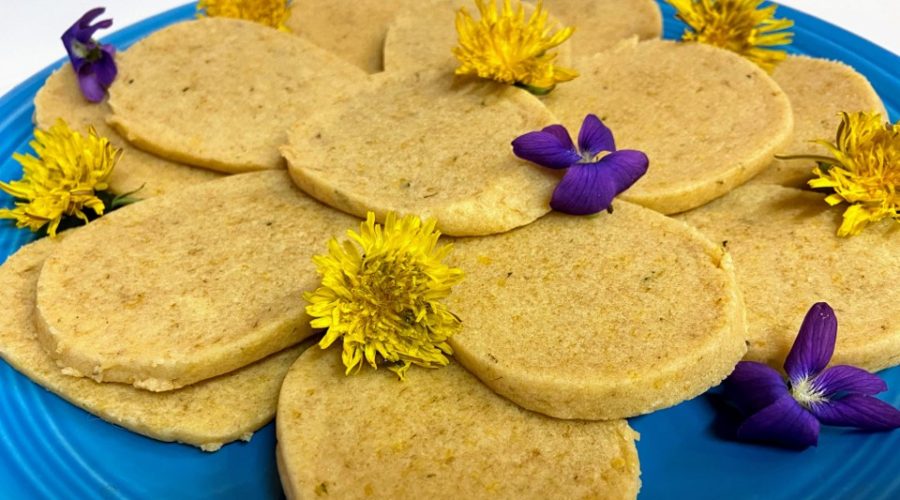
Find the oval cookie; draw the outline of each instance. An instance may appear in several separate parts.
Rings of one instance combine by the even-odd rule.
[[[700,206],[742,184],[765,168],[790,139],[793,120],[789,101],[777,85],[763,70],[732,52],[696,43],[677,43],[669,41],[651,41],[636,43],[632,41],[591,57],[577,60],[575,67],[582,74],[574,80],[560,85],[542,100],[569,130],[577,130],[587,113],[595,113],[613,130],[618,147],[641,150],[649,156],[649,172],[620,197],[664,213],[676,213]]]
[[[277,417],[278,469],[288,498],[313,498],[326,495],[335,498],[582,498],[635,499],[639,485],[639,464],[634,442],[638,435],[622,420],[606,422],[563,421],[526,411],[497,396],[456,363],[436,370],[418,369],[409,371],[407,382],[399,382],[389,373],[369,371],[345,377],[338,350],[308,349],[291,369],[282,388]]]
[[[743,187],[713,203],[684,214],[679,217],[726,246],[734,258],[736,272],[746,304],[750,344],[746,359],[768,363],[780,368],[796,336],[805,314],[813,303],[824,301],[834,308],[838,322],[837,346],[832,363],[854,365],[873,371],[900,364],[900,244],[900,230],[888,220],[870,226],[857,236],[842,238],[836,236],[844,205],[830,209],[820,194],[772,185],[758,184]]]
[[[657,2],[650,0],[544,0],[544,7],[567,24],[574,26],[576,30],[569,42],[572,46],[573,56],[591,55],[612,47],[622,40],[636,36],[641,39],[650,39],[659,38],[662,33],[662,16]]]
[[[293,187],[285,171],[271,171],[228,177],[135,204],[106,215],[67,238],[44,265],[37,290],[37,321],[42,345],[72,375],[90,377],[98,381],[121,382],[152,391],[171,390],[231,371],[295,344],[312,334],[301,293],[314,289],[319,281],[311,257],[321,251],[329,237],[355,224],[355,220],[316,202]]]
[[[294,33],[339,56],[369,73],[375,73],[383,70],[383,48],[388,26],[397,12],[405,2],[401,0],[363,0],[345,1],[323,0],[301,0],[293,3],[291,9],[292,13],[286,23],[287,27]]]
[[[386,71],[414,71],[427,68],[454,69],[460,64],[451,51],[459,42],[455,22],[457,12],[462,8],[466,8],[476,21],[481,18],[475,3],[471,0],[428,0],[424,2],[413,2],[398,10],[388,29],[384,45],[384,67]],[[571,63],[571,45],[567,42],[553,49],[557,54],[556,65],[567,66]],[[534,10],[534,5],[529,2],[522,2],[527,20]],[[562,23],[555,17],[549,17],[548,26],[562,27]],[[503,7],[503,0],[496,3],[498,11]],[[554,11],[548,8],[545,1],[545,10],[552,15]]]
[[[746,352],[743,308],[728,255],[690,227],[637,205],[616,201],[613,213],[590,218],[551,214],[528,226],[490,237],[460,239],[454,243],[453,265],[465,269],[466,277],[448,299],[449,306],[462,320],[463,330],[450,339],[456,359],[495,391],[524,407],[558,418],[611,419],[640,415],[690,399],[722,381]]]
[[[119,75],[110,90],[109,103],[114,113],[108,121],[131,142],[141,148],[167,158],[230,173],[284,167],[277,148],[285,142],[286,129],[316,108],[331,106],[365,81],[365,73],[334,55],[301,38],[252,22],[221,18],[205,18],[173,25],[151,34],[117,56]]]
[[[388,211],[434,217],[441,232],[453,235],[478,235],[500,232],[529,223],[549,211],[549,201],[559,173],[516,159],[509,143],[517,136],[553,123],[554,119],[537,99],[521,89],[486,82],[458,83],[445,71],[419,72],[383,75],[377,84],[340,105],[321,109],[298,124],[289,134],[289,145],[283,149],[292,178],[307,193],[331,206],[361,217],[373,210],[381,221]]]
[[[159,195],[220,177],[219,173],[172,162],[144,152],[132,146],[104,121],[110,113],[108,103],[92,103],[84,99],[80,91],[76,77],[70,65],[66,65],[51,74],[34,99],[35,110],[34,119],[37,127],[47,130],[61,118],[74,130],[85,134],[89,126],[93,126],[99,135],[107,137],[114,146],[124,150],[109,180],[110,191],[118,195],[139,190],[134,196],[142,199]]]
[[[308,344],[291,348],[229,374],[178,390],[161,394],[152,393],[121,384],[99,384],[91,380],[70,377],[62,374],[51,357],[40,346],[33,322],[35,291],[42,263],[59,245],[55,240],[44,238],[22,248],[0,268],[0,306],[4,312],[0,317],[0,356],[22,374],[71,403],[105,420],[140,434],[162,441],[177,441],[197,446],[207,451],[215,451],[225,443],[240,439],[249,440],[253,432],[273,418],[282,379],[291,365]]]
[[[789,97],[793,109],[794,125],[793,139],[781,152],[787,155],[818,155],[827,154],[825,148],[811,142],[824,139],[832,141],[840,121],[839,112],[873,111],[881,112],[883,116],[887,116],[880,98],[866,78],[850,67],[840,62],[795,55],[789,55],[787,59],[778,65],[771,76]],[[811,179],[815,162],[808,160],[784,160],[776,159],[761,173],[753,178],[752,182],[774,184],[799,188],[808,188],[807,181]]]

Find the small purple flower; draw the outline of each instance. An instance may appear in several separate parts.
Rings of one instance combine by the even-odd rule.
[[[872,396],[887,389],[886,383],[877,376],[857,367],[842,365],[826,368],[834,352],[837,332],[837,322],[833,310],[825,303],[816,303],[808,312],[783,366],[789,379],[786,384],[779,372],[765,364],[747,361],[739,362],[734,371],[724,382],[726,394],[748,418],[738,428],[737,437],[744,440],[770,442],[801,449],[817,444],[820,424],[853,427],[869,431],[891,430],[900,427],[900,410]]]
[[[105,12],[105,8],[95,8],[86,13],[62,35],[61,39],[67,52],[72,66],[77,76],[82,93],[86,99],[92,102],[99,102],[103,100],[107,88],[111,85],[117,74],[117,68],[114,60],[115,48],[111,45],[98,43],[93,37],[94,33],[100,29],[109,28],[113,23],[111,19],[104,20],[91,25],[91,22]]]
[[[650,161],[643,152],[632,150],[616,150],[613,134],[596,115],[590,114],[585,117],[578,136],[578,148],[576,149],[566,129],[561,125],[551,125],[541,130],[525,134],[515,139],[512,143],[514,154],[521,158],[551,169],[568,169],[553,193],[550,205],[554,210],[575,215],[587,215],[610,209],[614,197],[627,189],[646,173]],[[609,153],[598,158],[604,151]]]

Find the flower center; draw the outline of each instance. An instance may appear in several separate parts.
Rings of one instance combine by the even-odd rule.
[[[100,45],[92,39],[87,43],[83,43],[77,40],[72,41],[72,51],[76,56],[89,62],[97,62],[103,55]]]
[[[363,302],[364,315],[376,331],[387,325],[390,329],[402,331],[402,325],[408,326],[415,323],[416,310],[421,306],[417,288],[426,280],[416,265],[407,258],[400,257],[392,262],[376,261],[364,262],[358,286],[352,290]]]
[[[578,162],[583,164],[594,163],[598,162],[598,161],[612,152],[608,151],[601,151],[593,155],[590,154],[590,152],[582,152],[581,155],[582,159]]]
[[[813,385],[809,377],[804,377],[791,385],[791,392],[794,399],[805,408],[809,409],[812,404],[820,403],[828,400],[820,389]]]

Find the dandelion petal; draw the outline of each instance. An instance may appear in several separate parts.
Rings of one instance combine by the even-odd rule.
[[[603,151],[616,151],[615,141],[611,131],[595,114],[589,114],[585,118],[580,129],[578,138],[579,146],[579,150],[586,156],[592,158],[599,153]]]
[[[743,361],[738,363],[731,375],[723,382],[723,386],[730,400],[734,402],[745,415],[753,414],[767,407],[785,395],[790,393],[780,373],[766,364],[749,361]]]
[[[851,395],[841,399],[812,405],[811,410],[822,423],[829,425],[852,427],[875,431],[900,428],[900,411],[889,404],[874,397],[863,395]]]
[[[844,365],[829,367],[814,379],[812,383],[818,389],[823,392],[826,398],[830,398],[840,393],[849,394],[874,395],[888,390],[887,384],[878,376],[860,368]]]
[[[737,430],[737,437],[743,440],[768,442],[780,444],[788,447],[802,449],[817,444],[820,427],[819,421],[788,394],[780,398],[770,405],[747,419]]]
[[[833,310],[828,304],[821,302],[813,305],[808,312],[801,326],[797,337],[784,363],[784,368],[792,381],[796,381],[819,373],[826,367],[834,352],[837,332],[837,321]]]
[[[551,206],[554,210],[575,215],[587,215],[597,213],[610,207],[613,199],[639,179],[647,171],[648,161],[647,156],[638,151],[622,150],[608,155],[596,163],[576,164],[569,168],[562,180],[556,187],[551,200]]]
[[[568,167],[579,161],[581,157],[577,152],[565,128],[559,125],[552,125],[540,131],[527,133],[516,138],[512,143],[514,154],[518,157],[548,168],[560,169]]]

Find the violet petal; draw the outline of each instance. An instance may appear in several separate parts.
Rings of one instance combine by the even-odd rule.
[[[554,190],[550,204],[554,210],[573,215],[587,215],[597,213],[608,208],[616,193],[614,183],[607,173],[596,164],[577,164],[570,167]]]
[[[746,415],[752,415],[767,407],[782,397],[789,394],[787,386],[780,373],[766,364],[749,361],[740,361],[736,366],[734,370],[725,380],[723,384],[728,399],[736,404],[739,410]]]
[[[826,367],[834,352],[837,332],[837,320],[831,307],[823,301],[813,305],[806,315],[797,336],[784,364],[784,368],[791,380],[795,382],[808,377],[817,375]]]
[[[873,395],[887,390],[887,385],[880,377],[865,370],[853,366],[839,365],[828,368],[812,380],[812,385],[824,395],[829,400],[846,395],[860,394],[865,395]]]
[[[576,164],[570,167],[553,193],[550,205],[555,211],[576,215],[589,215],[608,209],[616,195],[628,188],[646,172],[648,164],[647,156],[637,151],[624,150],[611,153],[596,163]]]
[[[92,65],[88,65],[83,67],[85,71],[79,72],[77,75],[78,82],[83,95],[89,102],[99,102],[103,100],[106,94],[105,89],[98,80],[97,74],[92,71]]]
[[[588,114],[585,118],[580,129],[578,139],[579,149],[582,155],[589,160],[601,152],[606,151],[612,152],[616,151],[616,147],[613,135],[610,129],[604,125],[600,119],[594,114]]]
[[[577,152],[574,144],[567,130],[563,125],[555,124],[545,127],[540,131],[551,134],[557,138],[561,146],[568,150],[575,151]]]
[[[86,12],[70,29],[74,33],[76,38],[83,43],[89,42],[97,30],[112,26],[112,20],[108,19],[91,25],[92,21],[104,13],[106,9],[102,7],[97,7]]]
[[[103,46],[102,57],[93,64],[93,70],[96,75],[99,85],[103,87],[104,89],[109,87],[113,82],[117,74],[117,67],[113,56],[106,49],[107,46]]]
[[[78,42],[87,45],[92,43],[92,37],[97,30],[112,26],[112,20],[105,20],[92,26],[90,23],[105,12],[105,8],[99,7],[88,11],[63,33],[61,38],[71,60],[79,57],[72,51],[73,42]]]
[[[737,437],[743,440],[775,443],[794,448],[802,449],[817,444],[820,427],[819,421],[788,394],[780,398],[770,405],[747,419],[737,430]]]
[[[866,430],[887,430],[900,428],[900,411],[889,404],[871,396],[854,394],[841,399],[811,405],[811,410],[820,421],[827,425],[854,427]]]
[[[516,138],[512,143],[514,154],[518,157],[548,168],[558,169],[567,168],[582,159],[575,149],[567,133],[561,135],[558,130],[547,131],[552,127],[548,127],[541,131],[530,132]],[[560,125],[554,126],[562,129]],[[565,141],[561,140],[564,135]]]

